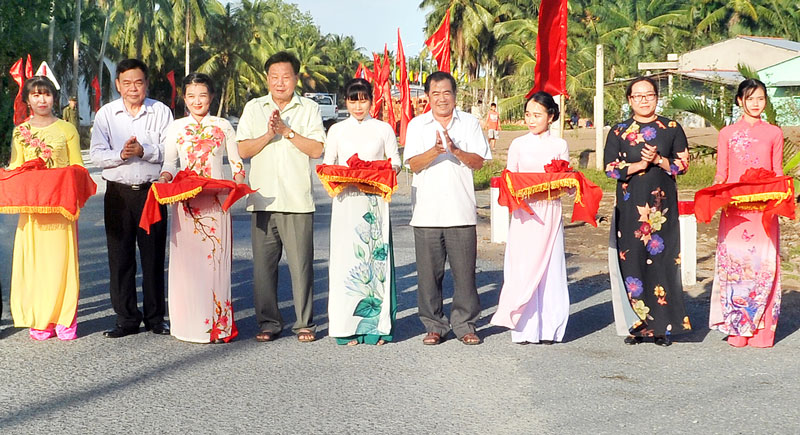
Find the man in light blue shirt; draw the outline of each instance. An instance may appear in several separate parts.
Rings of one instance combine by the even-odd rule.
[[[166,128],[173,119],[172,111],[164,104],[146,97],[148,85],[148,67],[138,59],[125,59],[118,64],[115,84],[122,97],[105,105],[97,112],[92,131],[90,158],[96,166],[103,168],[102,175],[107,182],[104,204],[104,212],[110,275],[110,293],[112,305],[117,315],[116,327],[104,333],[106,337],[117,338],[136,333],[143,321],[146,330],[165,335],[170,333],[169,327],[164,321],[165,311],[164,271],[167,225],[165,219],[150,227],[150,234],[141,229],[138,225],[151,183],[158,179],[164,156],[163,142]],[[138,310],[135,279],[136,269],[135,252],[138,243],[142,270],[143,312]],[[166,216],[166,206],[161,206],[162,216]]]

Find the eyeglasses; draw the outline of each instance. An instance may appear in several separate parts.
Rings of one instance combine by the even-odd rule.
[[[630,99],[635,102],[650,101],[652,101],[656,99],[657,95],[654,93],[649,93],[645,94],[634,94],[629,96]]]

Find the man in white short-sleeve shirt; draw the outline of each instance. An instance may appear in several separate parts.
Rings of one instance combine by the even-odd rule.
[[[410,224],[414,229],[416,260],[418,272],[418,294],[419,316],[427,331],[422,344],[437,345],[451,329],[464,344],[473,345],[482,343],[475,333],[480,307],[475,280],[477,245],[476,227],[477,217],[472,171],[481,168],[485,160],[491,159],[491,154],[478,119],[472,115],[455,109],[456,85],[454,78],[448,73],[439,71],[431,74],[425,84],[425,91],[431,104],[431,111],[415,118],[408,124],[404,161],[414,174],[412,184],[412,218]],[[443,313],[442,284],[445,260],[449,260],[454,283],[453,303],[449,322]]]
[[[283,322],[278,305],[277,289],[278,281],[278,266],[283,250],[286,250],[291,279],[296,318],[293,330],[301,342],[314,342],[316,327],[313,322],[313,219],[314,205],[311,186],[310,159],[321,157],[325,135],[319,107],[314,101],[294,94],[300,66],[296,57],[288,52],[277,52],[266,61],[269,95],[249,101],[245,107],[236,133],[241,157],[251,159],[249,178],[250,186],[258,191],[248,196],[247,210],[252,212],[251,225],[251,238],[253,249],[253,286],[255,315],[260,331],[256,336],[256,341],[265,342],[274,340],[282,332]]]

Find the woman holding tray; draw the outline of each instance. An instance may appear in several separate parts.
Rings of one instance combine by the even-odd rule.
[[[71,221],[57,213],[20,213],[14,244],[10,299],[11,312],[16,327],[29,327],[31,339],[44,340],[56,336],[62,340],[71,340],[76,338],[77,325],[76,320],[79,291],[79,280],[77,222]],[[56,93],[55,85],[45,76],[34,76],[24,83],[21,96],[32,116],[14,129],[9,169],[17,168],[27,161],[41,157],[48,168],[60,168],[72,165],[83,165],[80,149],[78,132],[73,125],[54,116],[52,111]]]
[[[381,345],[392,339],[396,308],[394,265],[388,203],[375,194],[366,194],[351,186],[332,199],[329,280],[329,333],[338,343],[352,346],[362,343]],[[344,165],[356,153],[362,161],[370,161],[390,159],[395,171],[399,170],[400,160],[395,133],[389,124],[370,117],[372,102],[372,87],[365,79],[351,79],[346,85],[344,95],[350,118],[332,126],[327,136],[323,163]]]
[[[762,211],[729,207],[721,214],[718,235],[714,284],[712,290],[709,324],[711,329],[716,329],[728,335],[727,340],[731,346],[772,347],[780,308],[781,296],[778,216],[774,216],[767,232],[764,227]],[[742,108],[742,115],[739,121],[722,129],[719,134],[717,152],[717,168],[714,183],[737,183],[748,169],[762,168],[782,176],[783,134],[779,128],[760,119],[767,104],[766,86],[760,80],[748,79],[739,84],[735,102]]]
[[[612,282],[612,288],[625,288],[627,295],[620,298],[630,304],[626,311],[634,313],[624,321],[630,335],[624,339],[626,344],[640,344],[645,337],[653,337],[655,344],[669,347],[672,336],[692,329],[684,308],[682,284],[680,274],[680,250],[678,202],[676,175],[683,174],[688,168],[688,143],[682,127],[676,122],[656,114],[658,95],[657,84],[650,78],[640,77],[631,81],[626,90],[626,96],[633,113],[632,117],[614,126],[608,134],[604,156],[605,171],[608,177],[617,180],[616,201],[611,229],[616,246],[617,259],[609,258],[611,270],[618,268],[623,283],[617,285]]]
[[[173,204],[170,225],[169,297],[169,314],[172,335],[180,340],[201,343],[219,343],[231,341],[237,335],[231,298],[232,235],[230,214],[222,209],[223,192],[202,192],[195,197]],[[180,166],[201,176],[219,179],[223,179],[223,151],[227,152],[233,178],[238,183],[244,182],[245,172],[238,150],[233,127],[227,120],[209,115],[210,105],[214,97],[214,87],[209,76],[201,73],[191,73],[183,79],[184,102],[190,115],[172,122],[166,132],[164,165],[158,182],[170,182],[178,171],[176,163],[180,159]]]
[[[492,324],[510,328],[512,342],[521,344],[536,343],[550,344],[563,341],[569,313],[569,300],[565,259],[562,208],[559,192],[539,192],[525,200],[533,214],[519,207],[512,214],[505,254],[504,281],[496,313],[491,320]],[[570,161],[567,142],[549,134],[550,124],[559,118],[559,108],[552,96],[545,92],[537,92],[527,100],[524,115],[529,133],[514,140],[508,149],[507,170],[514,172],[543,173],[546,166],[554,160]]]

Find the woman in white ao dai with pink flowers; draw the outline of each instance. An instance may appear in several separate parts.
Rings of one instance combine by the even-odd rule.
[[[519,344],[538,343],[552,344],[563,340],[569,313],[569,300],[564,249],[562,210],[560,198],[548,199],[548,192],[541,192],[526,200],[534,215],[519,207],[512,215],[505,252],[504,269],[504,282],[496,312],[490,323],[511,329],[512,341]],[[559,112],[557,104],[549,94],[537,91],[526,103],[525,118],[529,133],[514,140],[510,145],[507,162],[507,169],[514,172],[545,173],[544,167],[554,159],[569,161],[568,147],[564,140],[548,133],[549,124],[558,119]]]
[[[222,209],[223,193],[208,193],[204,191],[196,197],[173,204],[170,222],[169,299],[169,315],[172,335],[180,340],[199,343],[228,342],[237,335],[231,300],[231,263],[232,239],[230,214]],[[176,161],[180,159],[180,168],[186,168],[204,177],[223,179],[223,150],[226,150],[234,179],[238,184],[244,181],[245,174],[235,138],[235,132],[228,120],[209,115],[210,104],[214,96],[214,89],[209,76],[193,72],[183,80],[184,99],[190,115],[174,121],[167,129],[165,144],[165,157],[160,182],[170,181],[178,171]]]

